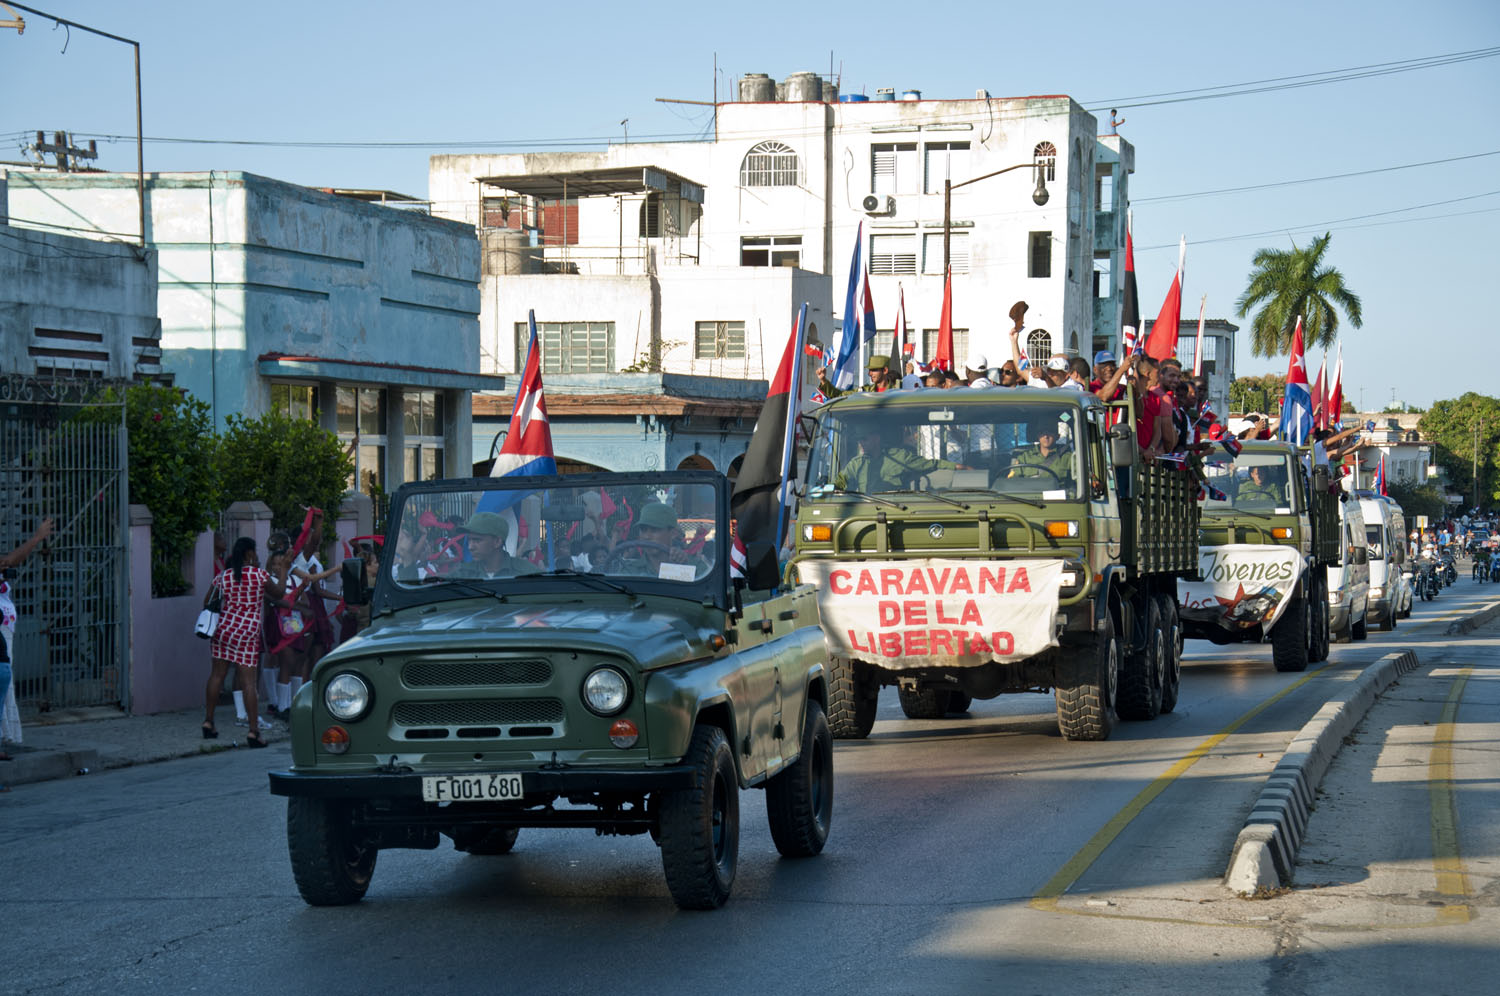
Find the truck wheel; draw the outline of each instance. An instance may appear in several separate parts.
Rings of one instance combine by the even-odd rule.
[[[660,846],[667,885],[676,904],[682,909],[713,909],[722,906],[730,894],[736,873],[739,830],[739,793],[732,752],[722,729],[700,724],[695,730],[684,762],[695,771],[692,787],[663,792],[659,813]]]
[[[379,850],[357,836],[352,827],[348,806],[332,801],[294,795],[288,799],[287,826],[288,849],[295,881],[304,902],[314,906],[347,905],[358,901],[365,895],[370,883]]]
[[[1387,613],[1378,626],[1382,632],[1387,632],[1394,630],[1398,625],[1396,613],[1393,606]]]
[[[1367,614],[1360,618],[1358,622],[1350,624],[1349,633],[1351,642],[1362,641],[1366,640],[1368,635],[1368,619]]]
[[[879,686],[868,665],[839,658],[830,661],[831,685],[829,692],[829,707],[827,719],[833,736],[838,739],[865,739],[874,725],[878,703]]]
[[[962,692],[955,691],[950,693],[950,697],[948,705],[948,712],[951,714],[965,714],[969,711],[973,701],[972,696]]]
[[[1107,614],[1104,622],[1087,645],[1067,648],[1060,652],[1055,696],[1059,728],[1065,739],[1100,741],[1108,739],[1115,724],[1115,697],[1119,675],[1119,651],[1112,620]]]
[[[1175,600],[1170,595],[1158,595],[1158,604],[1163,624],[1163,630],[1167,637],[1166,646],[1168,657],[1166,670],[1162,686],[1161,713],[1171,713],[1178,701],[1180,689],[1183,639],[1181,624]]]
[[[1312,616],[1311,644],[1309,654],[1309,662],[1316,663],[1327,661],[1330,648],[1329,625],[1326,586],[1326,580],[1320,579],[1313,583],[1313,591],[1308,603]]]
[[[951,691],[927,688],[911,691],[904,688],[898,689],[901,708],[906,717],[913,719],[940,719],[945,717],[950,709]]]
[[[769,780],[766,787],[767,809],[771,834],[778,851],[785,857],[808,857],[820,853],[826,843],[831,822],[834,782],[831,732],[821,706],[816,700],[808,699],[799,759]]]
[[[1309,662],[1310,645],[1312,640],[1311,625],[1311,616],[1308,610],[1308,598],[1299,584],[1299,594],[1295,595],[1281,618],[1275,625],[1272,632],[1273,665],[1278,672],[1300,672],[1305,670]]]
[[[1166,637],[1157,600],[1148,597],[1145,617],[1146,629],[1146,645],[1143,653],[1126,655],[1120,669],[1117,708],[1118,717],[1127,720],[1153,720],[1161,711],[1166,666]]]
[[[477,856],[500,855],[509,853],[513,848],[518,836],[519,828],[510,827],[506,828],[485,828],[462,831],[454,835],[454,844],[455,850]]]

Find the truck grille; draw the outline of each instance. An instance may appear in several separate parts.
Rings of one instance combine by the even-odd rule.
[[[561,700],[549,698],[529,699],[468,700],[462,701],[400,702],[393,709],[392,720],[398,727],[498,727],[518,725],[559,724],[564,720],[564,709]]]
[[[417,661],[406,664],[402,671],[402,680],[407,687],[419,688],[436,687],[465,687],[495,685],[540,685],[552,680],[552,667],[548,661],[541,659],[527,660]]]

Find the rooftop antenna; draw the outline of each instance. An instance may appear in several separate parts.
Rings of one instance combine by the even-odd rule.
[[[624,144],[628,144],[628,117],[621,120],[620,124],[624,130],[624,138],[623,140]]]

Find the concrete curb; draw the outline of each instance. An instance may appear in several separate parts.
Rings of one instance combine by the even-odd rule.
[[[1384,689],[1402,675],[1414,670],[1419,663],[1414,651],[1408,650],[1386,655],[1360,673],[1348,690],[1325,704],[1294,738],[1268,779],[1234,845],[1223,883],[1235,892],[1250,893],[1291,883],[1297,853],[1304,835],[1318,785],[1346,735],[1352,731]],[[1500,613],[1500,604],[1484,611]]]
[[[1465,618],[1450,623],[1446,630],[1446,635],[1453,636],[1467,634],[1500,616],[1500,600],[1492,603],[1485,608]]]
[[[27,784],[63,778],[90,770],[99,770],[100,766],[98,751],[90,749],[61,751],[39,751],[28,754],[18,753],[0,769],[0,780],[6,785]]]

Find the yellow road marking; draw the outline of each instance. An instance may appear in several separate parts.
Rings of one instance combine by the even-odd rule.
[[[1032,908],[1055,911],[1061,895],[1077,881],[1107,847],[1141,811],[1173,782],[1232,734],[1269,707],[1320,674],[1329,665],[1325,664],[1279,691],[1194,748],[1139,793],[1098,831],[1039,891],[1030,901]]]
[[[1429,766],[1429,783],[1433,848],[1433,860],[1438,893],[1467,901],[1471,895],[1459,846],[1457,815],[1454,794],[1454,779],[1452,747],[1457,709],[1473,667],[1461,669],[1450,691],[1435,731]],[[1446,906],[1438,915],[1440,920],[1447,923],[1463,923],[1469,921],[1470,911],[1467,902]]]

